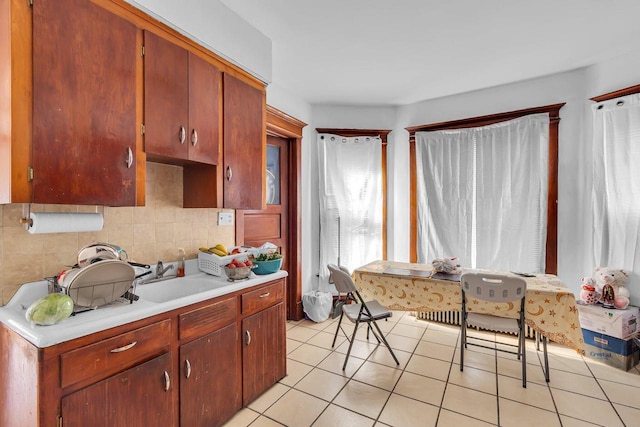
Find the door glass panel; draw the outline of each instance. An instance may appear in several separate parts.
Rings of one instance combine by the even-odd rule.
[[[267,204],[280,204],[280,148],[272,145],[267,145],[266,171],[267,193]]]

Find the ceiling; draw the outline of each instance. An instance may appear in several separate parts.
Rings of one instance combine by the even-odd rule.
[[[272,40],[272,83],[311,104],[327,104],[384,106],[401,105],[538,77],[579,68],[640,49],[640,0],[298,0],[220,0],[229,8]]]

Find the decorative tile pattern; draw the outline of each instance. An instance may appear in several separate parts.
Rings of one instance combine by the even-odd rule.
[[[147,162],[146,207],[116,207],[30,204],[32,212],[104,212],[104,226],[102,231],[87,233],[59,233],[35,235],[28,233],[19,222],[23,214],[23,204],[0,205],[0,305],[4,305],[13,295],[21,284],[40,280],[58,273],[69,266],[75,264],[78,250],[86,244],[97,242],[103,242],[115,244],[125,249],[132,260],[153,264],[159,259],[166,261],[177,261],[179,246],[185,249],[187,258],[195,258],[199,247],[223,243],[231,247],[235,242],[235,226],[217,226],[217,213],[223,209],[182,209],[182,167],[153,163]]]
[[[288,342],[297,343],[300,351],[288,360],[288,376],[266,392],[246,409],[224,427],[263,426],[315,427],[406,426],[446,427],[456,425],[485,427],[503,425],[538,426],[636,425],[640,415],[640,371],[637,367],[627,372],[584,358],[571,349],[552,343],[549,347],[551,382],[546,384],[542,371],[541,353],[536,352],[533,340],[527,340],[528,384],[523,389],[520,377],[519,362],[515,361],[516,368],[509,362],[513,359],[491,350],[467,351],[464,373],[459,371],[459,327],[417,319],[411,312],[395,311],[384,330],[388,340],[419,339],[419,344],[409,352],[398,350],[401,366],[389,363],[387,348],[375,346],[375,337],[367,345],[365,334],[358,333],[357,340],[362,349],[358,356],[350,356],[346,371],[342,371],[345,354],[338,348],[331,349],[324,335],[334,333],[337,325],[335,319],[316,324],[308,320],[287,323]],[[424,333],[419,333],[406,325],[422,328]],[[321,331],[320,336],[307,331]]]

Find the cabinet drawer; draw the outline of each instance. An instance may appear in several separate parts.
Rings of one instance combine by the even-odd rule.
[[[65,387],[87,379],[92,379],[96,381],[122,371],[169,350],[171,341],[171,321],[167,319],[147,326],[70,351],[61,355],[61,387]]]
[[[179,318],[179,336],[180,340],[187,340],[199,337],[228,325],[236,320],[237,308],[237,299],[234,297],[205,306],[180,315]]]
[[[281,280],[261,288],[242,294],[242,314],[245,315],[256,312],[282,301],[284,294],[284,282]]]

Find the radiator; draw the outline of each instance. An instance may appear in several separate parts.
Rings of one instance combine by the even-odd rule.
[[[440,312],[416,312],[416,318],[423,320],[431,321],[446,324],[452,325],[456,325],[460,326],[460,311],[444,311]],[[525,337],[535,339],[535,331],[527,325],[525,323]]]

